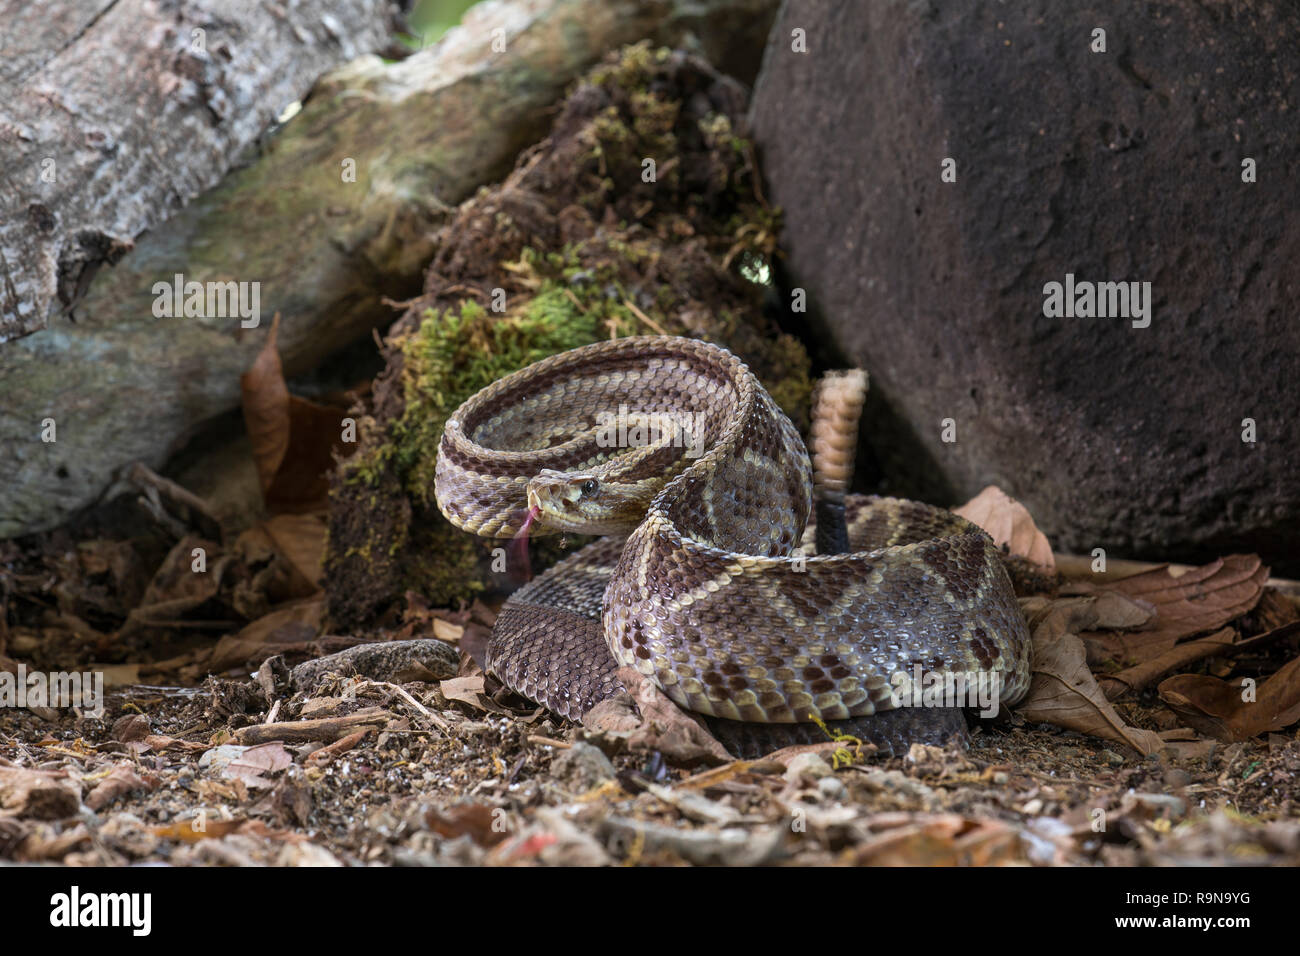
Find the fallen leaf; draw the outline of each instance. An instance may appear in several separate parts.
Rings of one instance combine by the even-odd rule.
[[[75,816],[80,806],[81,785],[65,770],[38,770],[22,767],[0,766],[0,809],[11,812],[16,816],[44,820],[55,820]]]
[[[113,768],[106,778],[100,781],[86,798],[85,803],[92,811],[98,811],[120,797],[140,789],[156,790],[157,782],[151,783],[140,777],[130,762],[119,762]]]
[[[1200,732],[1224,742],[1242,741],[1269,731],[1279,731],[1300,720],[1300,658],[1295,658],[1255,688],[1255,700],[1246,700],[1242,685],[1203,675],[1179,675],[1162,682],[1158,689],[1161,699],[1185,721]]]
[[[1262,632],[1276,629],[1288,624],[1300,622],[1300,604],[1294,599],[1287,596],[1275,586],[1269,586],[1264,588],[1260,601],[1252,613],[1252,617],[1257,629]]]
[[[251,623],[235,634],[223,637],[214,648],[207,666],[210,672],[216,673],[241,665],[260,662],[291,647],[308,644],[318,634],[325,607],[324,595],[318,595],[276,608],[266,615]]]
[[[191,535],[182,539],[173,547],[155,573],[147,588],[139,606],[131,610],[119,636],[123,636],[148,626],[176,621],[217,596],[231,558],[221,553],[220,546],[206,539]],[[201,549],[205,571],[195,571],[196,551]]]
[[[504,841],[509,835],[504,826],[504,818],[497,813],[495,808],[485,804],[467,803],[453,806],[443,811],[431,808],[425,813],[425,822],[428,827],[443,837],[453,839],[468,834],[476,844],[485,847],[492,847]]]
[[[1139,598],[1134,598],[1110,589],[1097,589],[1094,593],[1096,598],[1094,605],[1098,619],[1097,624],[1099,629],[1133,630],[1144,627],[1154,619],[1157,613],[1156,607],[1150,603]]]
[[[979,866],[1018,864],[1025,862],[1025,853],[1019,833],[1001,821],[969,819],[953,814],[945,814],[936,817],[922,818],[888,830],[858,845],[849,852],[852,862],[858,865],[887,866]]]
[[[989,485],[973,498],[952,511],[985,529],[1000,548],[1004,546],[1010,554],[1023,557],[1049,570],[1055,571],[1055,561],[1048,539],[1036,526],[1027,508],[996,486]]]
[[[628,749],[634,752],[658,752],[671,762],[687,766],[702,763],[729,763],[735,759],[695,717],[682,710],[649,679],[634,668],[621,667],[616,674],[640,711],[640,723],[627,738]]]
[[[241,377],[241,397],[246,429],[263,494],[269,490],[289,448],[289,393],[277,347],[278,328],[281,316],[276,312],[266,341],[248,370]]]
[[[88,666],[93,671],[103,674],[105,688],[115,688],[135,685],[140,683],[140,676],[141,664],[97,664],[93,663]]]
[[[481,711],[503,715],[511,715],[510,711],[491,700],[484,692],[484,675],[463,676],[442,680],[439,685],[442,695],[449,701],[458,701]]]
[[[434,618],[432,622],[433,634],[435,638],[454,644],[458,642],[466,632],[465,626],[452,623],[439,618]]]
[[[279,553],[294,569],[312,591],[320,589],[323,576],[322,563],[326,544],[327,526],[321,518],[311,515],[296,515],[280,514],[261,523]]]
[[[1143,689],[1162,677],[1206,657],[1233,652],[1238,635],[1234,628],[1227,627],[1209,636],[1179,644],[1159,656],[1117,673],[1100,677],[1099,683],[1108,699],[1114,700],[1126,693]]]
[[[144,741],[151,733],[149,720],[145,715],[136,713],[124,716],[115,721],[110,732],[110,739],[121,742]]]
[[[337,446],[341,449],[343,409],[319,404],[291,395],[286,384],[277,347],[279,319],[277,312],[265,343],[253,363],[241,378],[241,394],[245,423],[267,510],[273,513],[301,513],[320,510],[328,505],[328,474],[333,466],[333,455]]]
[[[1022,603],[1030,612],[1030,623],[1033,646],[1033,673],[1029,693],[1015,710],[1028,720],[1046,722],[1128,745],[1143,754],[1157,753],[1163,744],[1155,733],[1127,725],[1110,704],[1088,667],[1086,652],[1078,632],[1096,625],[1097,613],[1094,598],[1082,597],[1051,601],[1041,598],[1029,599]]]
[[[1232,555],[1174,577],[1165,566],[1130,576],[1108,585],[1107,589],[1150,603],[1156,610],[1154,627],[1144,631],[1090,630],[1082,635],[1094,665],[1109,662],[1129,667],[1160,657],[1185,638],[1218,630],[1253,609],[1260,600],[1269,569],[1254,555]]]
[[[151,832],[156,836],[164,839],[177,840],[190,843],[210,838],[221,838],[239,829],[246,821],[242,819],[209,819],[205,814],[177,821],[170,825],[154,827]]]
[[[236,778],[242,780],[251,789],[270,787],[272,783],[267,776],[285,769],[293,764],[293,757],[279,740],[245,748],[221,769],[221,775],[228,778]]]
[[[278,562],[279,566],[267,579],[265,570],[259,572],[253,583],[265,591],[270,600],[277,602],[310,596],[320,590],[323,574],[322,565],[328,527],[320,516],[311,514],[280,514],[272,517],[243,532],[235,542],[235,551],[248,565],[263,564],[269,561]]]

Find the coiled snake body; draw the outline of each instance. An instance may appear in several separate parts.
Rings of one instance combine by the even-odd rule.
[[[443,514],[457,526],[482,536],[511,538],[535,519],[538,532],[572,531],[606,535],[519,589],[501,610],[489,645],[487,666],[511,688],[572,720],[620,689],[616,667],[635,666],[682,708],[725,721],[814,727],[808,720],[840,721],[875,715],[882,728],[899,701],[895,692],[920,668],[925,672],[997,675],[1003,702],[1014,703],[1028,690],[1028,633],[995,546],[980,528],[944,510],[906,500],[848,496],[846,505],[851,553],[811,555],[804,536],[812,502],[812,471],[807,450],[794,426],[741,361],[720,347],[682,337],[650,336],[613,340],[553,356],[493,384],[466,401],[446,423],[436,467],[436,499]]]

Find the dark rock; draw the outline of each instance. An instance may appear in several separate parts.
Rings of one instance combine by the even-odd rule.
[[[570,749],[563,751],[556,756],[552,764],[552,774],[567,784],[577,792],[586,792],[615,777],[615,769],[603,752],[593,745],[581,742],[575,742]]]
[[[826,362],[857,361],[873,375],[864,433],[863,477],[877,488],[956,504],[993,482],[1025,502],[1058,549],[1139,557],[1201,558],[1234,550],[1259,550],[1280,572],[1300,572],[1290,542],[1300,530],[1300,488],[1294,383],[1300,371],[1299,288],[1293,269],[1300,242],[1300,179],[1300,9],[1290,4],[1128,3],[1106,0],[1078,10],[1056,3],[912,3],[892,2],[783,7],[757,85],[751,117],[773,200],[785,209],[786,285],[808,289],[814,335],[832,344]],[[1153,306],[1149,328],[1121,318],[1048,318],[1043,287],[1069,273],[1079,280],[1150,282]],[[791,52],[793,29],[805,29],[808,53]],[[956,159],[956,183],[941,182],[941,162]],[[954,419],[957,442],[941,441],[941,420]],[[1105,29],[1106,53],[1091,51],[1094,28]],[[1257,163],[1258,183],[1242,182],[1246,158]],[[1246,417],[1256,422],[1257,443],[1241,440]]]

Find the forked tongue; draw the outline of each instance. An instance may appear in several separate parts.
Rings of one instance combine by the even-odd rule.
[[[540,512],[538,506],[530,506],[527,511],[522,525],[513,537],[509,550],[511,577],[517,580],[521,583],[525,583],[531,579],[531,572],[528,546],[529,532],[532,525]]]

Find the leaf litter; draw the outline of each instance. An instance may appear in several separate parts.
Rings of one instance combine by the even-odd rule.
[[[918,746],[902,758],[885,758],[866,749],[841,765],[836,742],[754,761],[731,761],[695,721],[643,686],[574,727],[493,686],[464,644],[491,631],[491,604],[444,612],[410,595],[405,612],[384,633],[322,640],[317,618],[291,611],[311,596],[281,601],[260,628],[235,631],[244,644],[207,657],[225,664],[225,677],[206,676],[197,656],[166,672],[178,687],[125,686],[110,691],[102,716],[10,709],[0,725],[0,858],[114,866],[143,860],[176,864],[777,865],[1033,865],[1300,862],[1295,799],[1300,747],[1295,734],[1297,608],[1260,578],[1257,561],[1225,559],[1171,583],[1152,572],[1127,585],[1061,581],[1056,592],[1022,598],[1037,646],[1033,690],[1023,706],[975,729],[968,752]],[[220,581],[167,589],[194,538],[185,538],[163,555],[149,587],[137,590],[143,607],[172,601],[180,618],[223,601],[231,580],[248,573],[247,554],[231,555]],[[5,625],[10,639],[47,627],[65,628],[48,577],[30,571],[41,556],[7,555],[19,587],[38,579],[45,584]],[[1086,641],[1093,634],[1155,635],[1162,652],[1124,670],[1089,664]],[[75,597],[87,576],[102,582],[111,562],[91,559],[59,582]],[[296,572],[313,567],[310,548],[276,550]],[[71,667],[86,653],[86,635],[63,644]],[[1241,678],[1257,678],[1255,702],[1241,701]],[[134,645],[132,667],[148,671],[147,645]],[[264,577],[267,590],[294,579]],[[1206,593],[1201,615],[1186,609]]]

